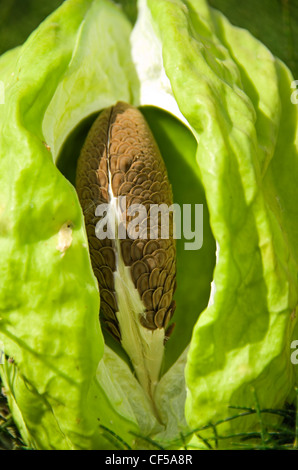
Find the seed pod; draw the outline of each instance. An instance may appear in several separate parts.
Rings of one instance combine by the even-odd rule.
[[[90,130],[78,161],[76,183],[77,191],[83,210],[88,237],[92,266],[98,281],[101,299],[100,317],[102,322],[115,339],[119,340],[130,358],[140,382],[152,398],[159,376],[165,339],[165,330],[174,312],[175,305],[172,299],[176,268],[176,251],[173,236],[173,219],[165,209],[169,209],[173,202],[171,187],[168,178],[166,168],[152,134],[141,112],[135,108],[119,101],[115,106],[105,109],[99,116]]]

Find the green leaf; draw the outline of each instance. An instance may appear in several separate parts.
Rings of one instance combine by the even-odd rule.
[[[212,302],[199,318],[193,333],[186,369],[186,381],[188,389],[186,412],[188,423],[194,428],[226,416],[228,404],[248,406],[253,403],[255,389],[261,407],[281,407],[292,391],[294,383],[294,369],[290,361],[290,341],[295,323],[295,312],[297,304],[297,227],[297,179],[298,173],[297,108],[291,102],[291,83],[293,79],[287,68],[246,31],[232,27],[220,13],[212,11],[205,2],[187,2],[188,9],[182,2],[148,1],[161,40],[164,65],[180,110],[193,129],[198,141],[197,160],[202,175],[213,233],[218,245]],[[242,426],[249,424],[244,419]]]

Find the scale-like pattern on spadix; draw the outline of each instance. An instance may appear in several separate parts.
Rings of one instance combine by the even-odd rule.
[[[84,214],[93,269],[99,284],[101,300],[101,319],[108,331],[120,341],[130,356],[136,353],[127,350],[133,348],[125,341],[126,329],[136,330],[136,342],[150,343],[149,330],[153,339],[154,331],[159,330],[158,340],[164,342],[167,337],[165,333],[175,309],[173,298],[176,282],[176,250],[173,235],[173,212],[158,212],[157,207],[165,207],[170,208],[173,202],[172,192],[164,162],[151,132],[141,112],[128,104],[120,102],[114,106],[103,111],[93,125],[87,137],[78,162],[76,186]],[[111,230],[100,235],[98,231],[108,224]],[[162,230],[168,221],[168,232],[165,236]],[[131,211],[140,205],[145,211]],[[138,225],[132,223],[137,217]],[[126,315],[133,317],[127,321]],[[134,341],[134,337],[130,337],[129,342]],[[135,367],[134,358],[130,357]]]

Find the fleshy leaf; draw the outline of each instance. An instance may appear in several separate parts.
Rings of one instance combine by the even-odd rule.
[[[246,31],[231,26],[220,13],[212,11],[204,1],[174,2],[149,0],[148,4],[161,39],[164,65],[180,110],[193,129],[198,141],[197,159],[210,213],[210,223],[219,248],[219,253],[214,275],[215,293],[213,301],[200,317],[193,332],[186,369],[186,381],[188,389],[186,412],[188,423],[194,428],[228,415],[228,405],[249,406],[254,405],[254,388],[261,407],[282,407],[294,387],[294,368],[290,361],[290,341],[295,323],[295,310],[297,306],[297,231],[297,169],[297,109],[290,101],[292,76],[286,67]]]

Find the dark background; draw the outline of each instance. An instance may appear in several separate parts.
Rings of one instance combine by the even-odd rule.
[[[253,34],[269,47],[272,52],[283,60],[291,69],[296,79],[298,79],[298,0],[209,0],[210,5],[219,9],[229,18],[232,23],[250,30]],[[29,35],[41,22],[45,17],[62,4],[64,0],[0,0],[0,54],[11,48],[24,42]],[[117,0],[117,3],[121,4],[133,23],[136,15],[136,0]]]
[[[29,35],[41,22],[48,15],[60,5],[63,3],[63,0],[0,0],[0,55],[5,51],[23,43]]]

